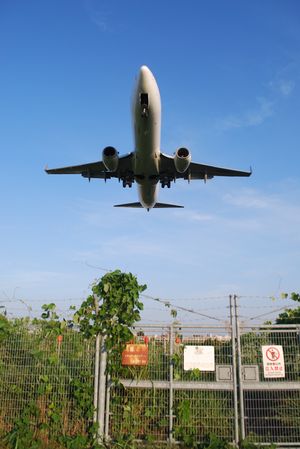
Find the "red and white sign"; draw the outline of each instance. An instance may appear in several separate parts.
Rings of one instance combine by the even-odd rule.
[[[267,346],[262,346],[263,359],[264,375],[265,378],[285,378],[285,371],[284,358],[283,349],[281,345],[269,345]]]

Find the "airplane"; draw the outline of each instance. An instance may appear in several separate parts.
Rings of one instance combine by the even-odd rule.
[[[184,206],[157,202],[159,186],[170,188],[171,183],[179,179],[190,180],[202,180],[206,181],[216,176],[247,177],[251,175],[252,171],[242,171],[208,165],[192,162],[190,150],[184,147],[178,148],[173,156],[163,153],[160,146],[161,124],[161,102],[159,89],[153,74],[147,66],[143,65],[139,71],[132,104],[132,115],[135,143],[133,152],[120,156],[116,148],[109,146],[105,147],[102,152],[102,160],[85,164],[45,170],[48,174],[80,174],[87,179],[98,178],[106,180],[116,178],[121,181],[124,188],[131,188],[133,183],[137,183],[139,198],[139,202],[115,205],[114,207],[143,208],[149,210],[153,208],[180,208]]]

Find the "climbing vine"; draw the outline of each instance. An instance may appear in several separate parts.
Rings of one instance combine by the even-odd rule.
[[[105,338],[105,342],[106,348],[109,354],[107,367],[107,371],[114,380],[115,366],[117,357],[128,342],[133,336],[131,328],[136,322],[140,320],[140,312],[143,308],[143,304],[139,299],[140,294],[146,289],[146,285],[139,285],[137,279],[133,274],[121,272],[119,269],[106,274],[98,281],[93,284],[92,289],[92,293],[82,304],[80,308],[74,315],[74,322],[79,325],[81,331],[86,338],[99,334]]]

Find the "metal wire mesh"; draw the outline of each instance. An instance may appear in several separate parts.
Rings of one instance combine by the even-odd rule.
[[[240,344],[241,350],[240,357],[242,370],[241,371],[240,384],[242,393],[241,398],[244,417],[242,424],[245,436],[257,442],[294,443],[300,444],[300,327],[290,326],[241,326]],[[264,366],[263,353],[263,348],[275,348],[282,347],[282,360],[281,365],[284,370],[281,377],[273,377],[269,376],[268,367]],[[245,369],[249,366],[256,369],[257,376],[247,378]],[[274,362],[275,376],[277,367]]]
[[[259,380],[262,382],[276,382],[299,381],[300,377],[300,328],[279,327],[247,327],[243,326],[241,329],[241,346],[242,350],[241,355],[241,361],[242,365],[257,365],[259,370]],[[281,378],[268,378],[264,376],[263,357],[262,346],[267,346],[278,345],[282,346],[284,356],[285,376]]]
[[[175,415],[174,426],[174,439],[184,441],[189,438],[193,439],[196,441],[202,441],[208,435],[212,433],[221,438],[225,438],[230,441],[234,441],[234,416],[233,391],[222,391],[176,390],[174,397],[174,411]]]
[[[128,434],[137,439],[153,441],[183,441],[187,444],[202,441],[210,432],[231,441],[236,441],[238,422],[240,418],[241,434],[258,443],[271,443],[300,445],[300,326],[237,326],[236,335],[230,326],[187,326],[179,325],[168,325],[136,326],[132,343],[146,345],[148,349],[148,364],[141,366],[122,366],[122,354],[117,355],[116,375],[124,385],[107,385],[106,434],[115,440]],[[0,341],[0,432],[6,433],[12,429],[16,420],[26,412],[30,417],[31,426],[38,429],[45,424],[48,433],[54,435],[58,432],[69,435],[84,434],[93,418],[85,412],[86,403],[93,399],[95,346],[94,338],[86,342],[76,330],[64,330],[62,340],[57,340],[57,335],[31,328],[25,332],[11,332]],[[184,369],[185,348],[194,347],[213,347],[214,369]],[[262,346],[282,346],[285,369],[284,377],[267,378],[264,368]],[[235,359],[238,363],[238,383],[235,379]],[[223,368],[223,377],[219,375],[219,368]],[[238,390],[241,394],[237,403]],[[246,373],[249,367],[250,376]]]
[[[132,434],[137,439],[147,439],[194,442],[203,440],[208,434],[212,433],[233,441],[235,434],[234,393],[233,378],[228,379],[225,387],[217,378],[215,366],[211,371],[196,369],[187,370],[184,366],[184,352],[186,347],[214,347],[214,361],[216,365],[231,366],[233,360],[232,349],[231,328],[217,327],[172,325],[163,327],[155,326],[135,327],[133,343],[138,344],[148,344],[148,364],[141,366],[122,366],[120,360],[118,376],[125,387],[111,387],[110,392],[110,415],[109,434],[113,438],[123,432]]]
[[[131,435],[136,439],[162,441],[166,441],[169,434],[168,424],[169,396],[169,391],[161,389],[128,388],[120,387],[112,389],[110,410],[111,416],[109,432],[110,436],[114,439],[118,439],[120,435],[126,436]]]
[[[134,337],[131,343],[140,344],[145,344],[145,340],[147,342],[148,350],[148,362],[146,366],[122,366],[121,360],[122,356],[120,352],[117,365],[118,369],[117,375],[122,379],[128,379],[149,380],[154,381],[159,380],[163,381],[169,379],[169,359],[170,349],[169,326],[162,327],[156,326],[144,326],[142,327],[136,326],[134,330]]]
[[[50,335],[46,336],[38,332],[33,331],[21,333],[11,333],[8,337],[1,341],[0,350],[0,430],[4,432],[11,430],[17,418],[21,417],[24,413],[30,416],[31,425],[36,428],[41,426],[54,434],[58,430],[64,434],[86,433],[88,417],[82,415],[82,405],[76,401],[76,391],[83,386],[92,396],[93,388],[93,370],[94,348],[93,341],[89,342],[84,341],[79,333],[72,331],[64,333],[62,340],[58,341],[56,336]]]
[[[250,391],[244,391],[245,423],[246,435],[255,441],[261,442],[294,443],[300,441],[300,391],[292,391],[288,390],[280,391]]]

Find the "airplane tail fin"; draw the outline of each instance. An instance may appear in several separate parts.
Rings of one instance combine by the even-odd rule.
[[[140,202],[136,202],[134,203],[130,203],[114,205],[114,207],[119,207],[136,208],[143,208],[142,204]],[[156,203],[153,208],[182,208],[185,206],[176,205],[172,204],[160,203]]]

